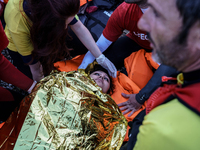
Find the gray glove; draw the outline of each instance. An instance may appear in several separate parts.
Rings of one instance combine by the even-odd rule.
[[[37,83],[38,82],[34,81],[30,88],[29,88],[27,92],[30,94]]]
[[[110,76],[114,77],[115,78],[116,78],[117,72],[117,70],[113,63],[102,54],[97,58],[96,59],[96,60],[98,63],[99,64],[106,69],[107,69],[108,72]]]
[[[97,42],[96,43],[102,53],[113,43],[107,39],[102,35],[104,34],[101,34],[101,35]],[[88,65],[88,64],[92,63],[95,59],[95,58],[91,53],[89,50],[84,57],[84,58],[81,64],[78,68],[81,69],[85,69]]]

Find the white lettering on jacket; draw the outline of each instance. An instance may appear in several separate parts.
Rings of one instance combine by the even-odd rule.
[[[110,17],[113,12],[114,11],[107,12],[109,11],[104,11],[103,13],[109,17]]]
[[[139,33],[133,32],[135,36],[139,37],[141,40],[148,40],[147,35],[143,33]]]

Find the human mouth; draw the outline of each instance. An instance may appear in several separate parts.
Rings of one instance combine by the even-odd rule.
[[[150,46],[153,50],[154,46],[154,43],[151,37],[149,32],[147,32],[147,37],[150,43]]]
[[[95,80],[97,81],[95,82],[101,83],[104,81],[100,78],[99,78]]]

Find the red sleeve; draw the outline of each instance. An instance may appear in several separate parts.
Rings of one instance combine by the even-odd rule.
[[[137,23],[142,14],[141,9],[137,6],[139,5],[133,4],[128,4],[124,2],[122,4],[117,7],[109,19],[105,28],[103,32],[104,37],[109,40],[113,42],[116,41],[123,32],[124,29],[131,31],[137,28]]]
[[[0,22],[0,52],[7,47],[7,46],[9,42],[5,34],[1,21]]]
[[[26,76],[13,66],[1,53],[0,54],[0,79],[8,83],[13,84],[13,85],[18,87],[26,91],[29,89],[33,82],[33,80],[32,80]],[[5,34],[1,22],[0,24],[0,53],[3,49],[6,48],[8,44],[8,40]]]
[[[20,88],[26,91],[29,89],[33,82],[33,80],[32,80],[26,76],[13,66],[13,64],[11,64],[1,53],[0,55],[0,79],[4,81]]]

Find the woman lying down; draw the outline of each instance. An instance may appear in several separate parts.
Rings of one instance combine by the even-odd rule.
[[[18,111],[13,113],[0,130],[0,144],[1,148],[28,149],[83,149],[87,150],[92,149],[119,149],[126,133],[127,121],[118,108],[116,104],[109,95],[104,93],[109,93],[113,91],[112,81],[106,70],[99,65],[95,64],[91,64],[85,71],[83,70],[68,72],[55,72],[41,80],[30,95],[23,100]]]

